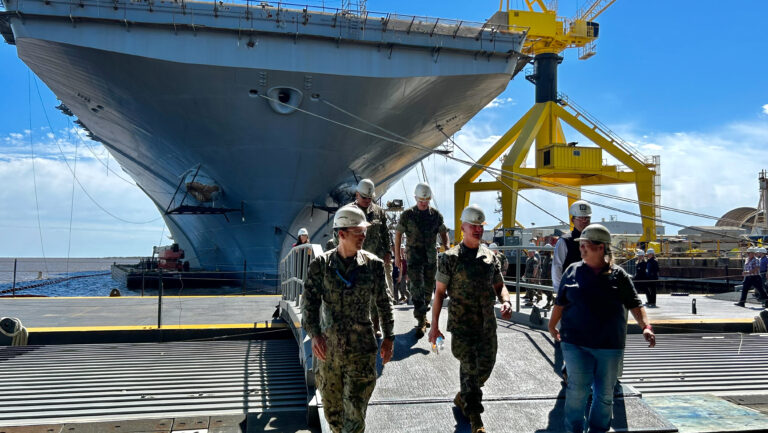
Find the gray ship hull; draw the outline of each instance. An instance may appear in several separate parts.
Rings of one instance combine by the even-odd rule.
[[[74,10],[81,18],[62,16],[66,4],[29,1],[5,7],[24,9],[24,21],[6,15],[20,57],[111,153],[163,213],[166,223],[193,266],[211,270],[242,270],[245,263],[250,275],[275,275],[279,258],[289,249],[298,227],[307,226],[314,241],[321,241],[328,229],[329,214],[317,207],[343,205],[357,176],[373,178],[380,194],[410,167],[428,154],[424,149],[367,134],[363,130],[391,138],[371,123],[431,149],[445,141],[443,133],[452,134],[502,91],[522,63],[517,52],[525,34],[519,33],[491,36],[434,35],[396,30],[394,19],[382,33],[380,23],[362,31],[358,22],[339,24],[340,14],[314,14],[315,27],[298,32],[284,30],[296,24],[297,30],[304,13],[281,10],[284,29],[269,8],[250,12],[250,26],[266,26],[260,31],[243,31],[243,19],[234,20],[241,6],[230,5],[228,22],[223,11],[210,11],[211,3],[187,3],[181,15],[177,3],[106,6],[88,3]],[[199,200],[184,191],[185,177],[194,171],[221,188],[213,201]],[[226,214],[175,214],[165,212],[181,204],[213,208],[243,209]],[[277,20],[278,30],[269,31],[270,20]],[[131,15],[132,20],[118,21],[119,14]],[[263,23],[255,19],[253,13],[263,13]],[[458,26],[460,32],[477,33]]]

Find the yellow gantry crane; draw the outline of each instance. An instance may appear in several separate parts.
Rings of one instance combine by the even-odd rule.
[[[640,241],[651,241],[656,238],[656,222],[660,190],[659,159],[645,157],[573,102],[557,92],[557,68],[563,59],[559,54],[569,48],[579,48],[579,59],[587,59],[595,54],[596,41],[599,35],[599,25],[593,20],[617,0],[597,0],[590,3],[572,19],[557,18],[556,10],[547,7],[543,0],[525,0],[528,10],[510,10],[508,1],[505,13],[502,0],[494,20],[505,19],[509,25],[530,28],[522,51],[533,58],[533,72],[525,77],[536,85],[535,105],[519,120],[456,182],[454,187],[455,227],[460,227],[460,213],[469,203],[471,191],[501,191],[502,227],[515,228],[518,193],[522,189],[541,188],[567,193],[569,206],[581,197],[581,186],[629,183],[635,183],[642,217],[643,233]],[[506,152],[502,164],[503,173],[492,182],[475,182],[483,171],[483,166],[490,166]],[[576,142],[567,142],[561,122],[565,122],[597,146],[577,146]],[[535,139],[535,167],[522,167]],[[604,164],[602,154],[604,150],[620,162],[622,166]],[[461,240],[461,231],[456,229],[456,242]]]

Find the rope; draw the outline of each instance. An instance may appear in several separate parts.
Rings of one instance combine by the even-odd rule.
[[[3,317],[5,318],[0,319],[0,333],[12,338],[11,346],[26,346],[28,341],[28,336],[29,334],[26,328],[22,325],[21,321],[17,318]]]

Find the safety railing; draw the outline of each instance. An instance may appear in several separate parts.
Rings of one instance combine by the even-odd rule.
[[[80,0],[78,4],[81,8],[87,5],[101,8],[133,10],[144,10],[151,12],[166,10],[184,14],[207,15],[218,17],[233,17],[246,21],[273,21],[279,28],[283,28],[290,23],[295,26],[296,34],[302,33],[300,24],[324,22],[333,27],[342,27],[347,31],[356,32],[364,32],[369,29],[391,32],[426,34],[430,36],[471,37],[479,41],[494,41],[503,35],[525,35],[530,28],[500,23],[480,22],[371,11],[328,6],[324,3],[294,3],[275,1],[230,0],[226,1],[195,1],[179,0],[171,2],[158,2],[154,0],[114,0],[110,2],[101,2],[97,0]],[[46,4],[65,4],[71,6],[73,0],[45,0]],[[317,22],[317,16],[326,18]],[[250,24],[249,29],[254,30]]]
[[[304,282],[306,278],[309,266],[313,259],[323,253],[322,247],[317,244],[304,244],[292,248],[290,252],[281,260],[280,265],[281,295],[283,300],[290,301],[298,303],[303,292]]]
[[[550,292],[554,291],[552,285],[543,285],[530,283],[522,281],[521,271],[521,267],[524,262],[524,256],[523,251],[533,250],[539,252],[545,251],[553,253],[553,246],[501,246],[498,250],[513,252],[514,260],[510,260],[510,266],[515,266],[515,279],[511,281],[505,278],[505,284],[513,284],[515,288],[515,296],[516,312],[520,312],[521,305],[520,294],[522,289],[532,289]]]

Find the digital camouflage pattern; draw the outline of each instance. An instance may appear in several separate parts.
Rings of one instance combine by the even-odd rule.
[[[500,272],[502,276],[506,275],[506,272],[508,268],[509,264],[508,260],[504,252],[498,251],[497,256],[499,267]]]
[[[381,329],[385,337],[394,338],[391,299],[387,292],[383,262],[371,253],[360,250],[347,266],[339,256],[335,248],[317,257],[311,262],[305,282],[301,303],[302,315],[302,325],[310,337],[325,335],[327,344],[326,362],[319,362],[317,384],[322,396],[326,418],[333,431],[363,432],[366,408],[376,380],[375,360],[378,346],[374,333],[369,307],[374,301],[381,318]]]
[[[414,306],[414,317],[420,320],[424,319],[431,304],[432,293],[435,287],[435,276],[437,257],[436,245],[438,233],[448,233],[442,216],[434,207],[422,212],[415,206],[404,211],[401,215],[396,230],[406,235],[406,240],[408,248],[408,263],[407,274],[410,281],[411,300]]]
[[[365,431],[365,421],[367,404],[375,387],[376,377],[376,354],[332,354],[335,349],[329,346],[326,353],[327,357],[326,362],[320,362],[316,382],[322,396],[323,410],[326,420],[334,433],[341,432],[357,433]],[[345,401],[345,392],[347,396]]]
[[[451,299],[449,308],[447,330],[451,332],[460,332],[465,329],[469,329],[473,334],[496,329],[496,321],[494,307],[497,295],[493,286],[503,282],[498,263],[497,255],[485,246],[481,244],[477,250],[475,257],[470,257],[472,250],[466,248],[463,242],[449,249],[441,255],[436,278],[447,286],[447,296]]]
[[[453,355],[460,363],[460,391],[462,407],[460,407],[467,416],[482,413],[484,409],[482,402],[482,388],[490,376],[494,367],[497,353],[497,339],[496,330],[475,335],[469,335],[453,333],[451,343],[451,350]]]
[[[384,209],[372,201],[367,209],[360,208],[366,216],[367,222],[371,224],[368,228],[366,233],[366,237],[363,244],[363,249],[374,254],[382,259],[387,252],[391,252],[392,244],[391,238],[387,224],[387,218]],[[354,203],[351,203],[346,206],[358,206]]]
[[[436,279],[447,286],[447,294],[451,300],[449,307],[447,330],[452,333],[451,349],[453,354],[460,362],[460,392],[464,411],[467,415],[483,413],[481,388],[490,376],[495,363],[497,349],[496,320],[494,307],[497,295],[493,285],[503,284],[498,256],[484,245],[480,245],[476,252],[468,248],[462,242],[440,255]]]

